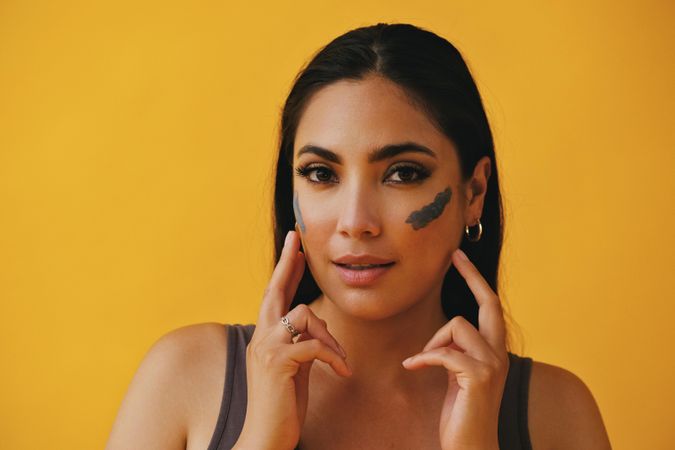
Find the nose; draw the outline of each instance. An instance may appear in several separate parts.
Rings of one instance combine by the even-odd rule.
[[[379,204],[374,193],[365,189],[362,185],[344,190],[342,200],[338,206],[338,215],[337,230],[341,235],[355,239],[362,239],[370,237],[375,237],[381,233],[381,223],[379,211]]]

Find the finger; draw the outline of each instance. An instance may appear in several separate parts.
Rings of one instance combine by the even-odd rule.
[[[506,335],[506,329],[503,311],[501,301],[480,272],[461,249],[457,249],[452,256],[453,264],[465,280],[470,289],[474,295],[479,306],[478,329],[494,349],[501,349],[505,348]]]
[[[346,357],[344,350],[333,336],[328,330],[326,322],[320,318],[305,304],[301,304],[292,309],[286,316],[295,329],[299,332],[304,333],[308,333],[310,337],[317,339],[329,346],[341,356]],[[286,342],[290,342],[291,335],[282,323],[277,330],[273,330],[274,339]]]
[[[295,270],[293,266],[298,249],[298,241],[296,233],[291,230],[287,235],[282,252],[264,294],[260,309],[257,325],[261,327],[265,327],[270,325],[276,321],[287,311],[291,301],[286,294],[287,290],[286,287],[292,277]]]
[[[299,364],[306,363],[317,359],[331,366],[338,375],[346,376],[350,376],[352,373],[345,360],[329,346],[317,339],[312,339],[289,345],[284,347],[282,351],[285,357]]]
[[[308,397],[309,377],[312,366],[314,360],[301,364],[294,379],[298,402],[298,418],[301,424],[303,423],[305,417]],[[296,344],[302,342],[312,339],[308,333],[302,333],[297,339]]]
[[[457,350],[447,347],[443,347],[430,350],[419,354],[405,360],[402,364],[407,369],[414,370],[430,366],[441,366],[454,373],[459,377],[464,376],[470,377],[474,374],[479,373],[483,370],[479,362],[470,356]]]
[[[437,348],[450,346],[452,344],[456,344],[469,355],[477,360],[488,361],[493,361],[495,358],[495,352],[486,340],[472,324],[463,317],[458,315],[454,317],[436,332],[432,338],[428,341],[423,350],[425,352]]]

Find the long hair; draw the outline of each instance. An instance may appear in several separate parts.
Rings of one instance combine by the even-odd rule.
[[[296,227],[292,204],[292,165],[294,141],[300,117],[312,95],[325,86],[340,80],[361,80],[367,75],[376,74],[397,83],[417,106],[421,107],[435,126],[454,143],[458,151],[463,183],[470,179],[477,162],[487,155],[491,162],[491,174],[488,183],[481,221],[484,233],[478,242],[470,242],[464,237],[460,246],[498,295],[498,269],[503,237],[504,217],[492,134],[479,92],[468,68],[459,51],[447,40],[429,31],[410,24],[397,23],[393,24],[380,23],[347,31],[321,48],[297,75],[283,107],[276,165],[273,214],[275,265],[279,261],[286,233]],[[445,274],[441,294],[442,307],[448,319],[460,314],[478,329],[478,305],[466,282],[453,265]],[[290,307],[310,303],[322,293],[307,266]],[[507,347],[511,346],[507,332]]]

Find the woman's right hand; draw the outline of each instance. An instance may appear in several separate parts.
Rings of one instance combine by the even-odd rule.
[[[350,376],[352,372],[346,362],[344,351],[327,329],[326,322],[315,315],[307,305],[301,304],[289,312],[289,307],[304,272],[305,262],[304,254],[299,251],[299,238],[296,231],[289,231],[281,256],[265,292],[255,330],[246,352],[247,382],[247,408],[245,420],[240,436],[234,448],[292,450],[298,444],[307,409],[309,372],[315,359],[328,363],[339,376]],[[290,333],[280,321],[284,314],[300,334],[294,344]]]

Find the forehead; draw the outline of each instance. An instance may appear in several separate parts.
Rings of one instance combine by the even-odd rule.
[[[303,145],[309,143],[330,149],[347,157],[355,152],[364,153],[387,144],[411,141],[427,146],[436,152],[440,158],[452,158],[454,151],[451,141],[437,129],[426,114],[413,104],[401,87],[387,79],[377,76],[369,76],[362,80],[341,80],[324,87],[315,93],[309,101],[301,117],[296,134],[294,146],[294,156]]]

